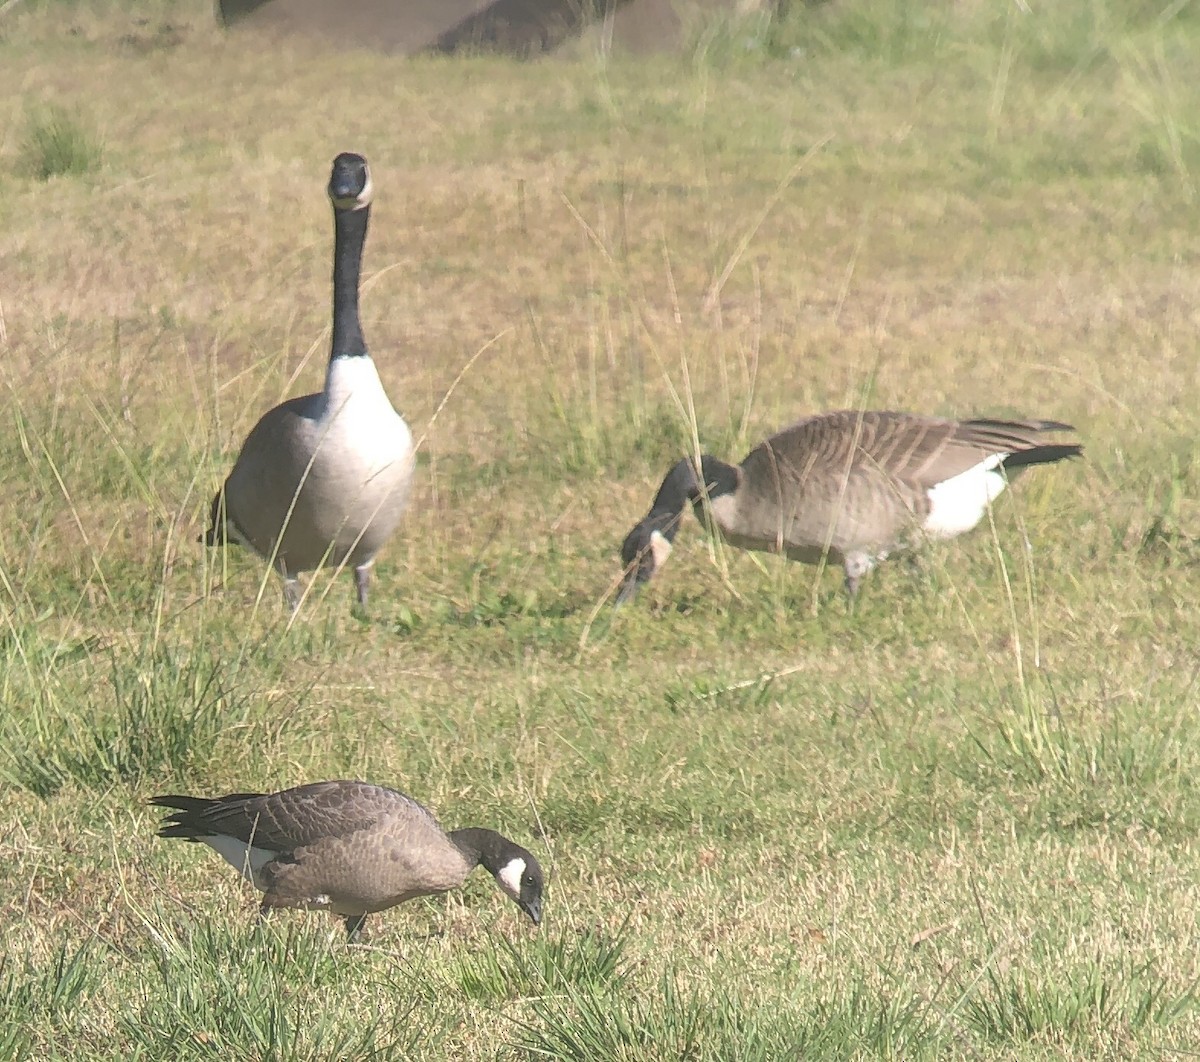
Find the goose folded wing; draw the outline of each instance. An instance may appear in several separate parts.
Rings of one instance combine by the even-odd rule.
[[[176,815],[176,821],[197,833],[228,836],[258,847],[280,851],[288,851],[314,844],[331,837],[343,837],[373,827],[383,817],[395,814],[400,807],[432,821],[432,817],[422,805],[396,792],[361,783],[316,783],[269,795],[236,794],[211,802],[201,811]]]
[[[867,456],[892,480],[930,489],[966,472],[991,458],[1035,449],[1044,445],[1041,432],[1071,430],[1070,426],[1050,421],[1029,421],[971,420],[959,422],[933,418],[881,415],[874,432],[865,432],[864,448],[869,445]]]

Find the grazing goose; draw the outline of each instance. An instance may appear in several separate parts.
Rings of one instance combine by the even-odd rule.
[[[892,552],[929,539],[951,538],[974,528],[1013,475],[1025,467],[1080,455],[1080,445],[1044,442],[1043,433],[1075,430],[1069,425],[1051,421],[952,420],[895,412],[837,411],[808,417],[765,440],[736,467],[704,454],[699,478],[692,458],[680,460],[663,481],[647,516],[634,527],[621,546],[626,573],[617,602],[628,601],[665,563],[688,501],[711,534],[715,530],[731,545],[745,549],[783,553],[791,560],[817,564],[826,556],[844,567],[846,589],[853,598],[862,576]]]
[[[411,430],[392,407],[362,336],[358,306],[359,277],[373,188],[366,160],[358,154],[344,153],[334,158],[328,191],[333,206],[335,231],[331,352],[323,391],[288,400],[266,412],[250,433],[227,480],[211,503],[211,524],[204,540],[212,547],[231,541],[247,546],[274,565],[283,578],[286,601],[294,611],[300,598],[296,574],[325,566],[353,565],[359,604],[366,606],[370,571],[376,555],[394,531],[407,504],[414,466]]]
[[[459,829],[446,834],[426,807],[399,791],[358,781],[329,781],[312,783],[270,794],[233,794],[215,799],[173,795],[153,797],[151,804],[174,810],[161,824],[158,836],[208,844],[264,894],[259,915],[266,916],[275,908],[325,909],[344,917],[349,939],[357,937],[368,914],[385,910],[408,900],[460,887],[476,865],[482,864],[536,926],[540,921],[544,880],[541,868],[531,853],[495,831],[482,828]]]

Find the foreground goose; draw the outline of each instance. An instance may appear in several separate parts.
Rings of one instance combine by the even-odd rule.
[[[324,389],[318,393],[290,399],[266,412],[250,433],[222,490],[213,499],[206,543],[213,547],[230,540],[248,546],[274,566],[283,578],[286,601],[294,611],[300,599],[296,574],[325,566],[353,565],[359,604],[366,606],[371,567],[378,552],[394,531],[407,504],[414,466],[411,430],[392,407],[364,341],[359,320],[358,295],[361,261],[373,191],[367,161],[358,154],[342,153],[334,160],[328,189],[335,221],[331,352]]]
[[[626,573],[617,602],[630,600],[667,560],[684,510],[689,502],[704,525],[738,548],[783,553],[791,560],[818,564],[825,556],[843,566],[848,594],[855,596],[862,576],[893,551],[918,544],[922,538],[946,540],[974,528],[1013,475],[1027,466],[1055,462],[1082,453],[1078,444],[1046,442],[1043,433],[1075,430],[1069,425],[1051,421],[951,420],[894,412],[838,411],[808,417],[762,442],[737,467],[704,454],[698,475],[692,458],[681,459],[666,476],[646,517],[633,528],[621,547]]]
[[[535,924],[540,922],[544,881],[541,867],[531,853],[493,830],[472,827],[445,833],[425,806],[398,791],[357,781],[325,781],[300,786],[271,794],[235,794],[213,799],[187,796],[157,796],[150,803],[174,810],[161,824],[158,836],[206,843],[264,894],[259,913],[264,916],[275,908],[323,909],[344,916],[349,939],[356,938],[368,914],[385,910],[410,899],[458,888],[480,863]]]

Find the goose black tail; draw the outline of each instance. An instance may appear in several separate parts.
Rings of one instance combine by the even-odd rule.
[[[224,489],[217,491],[211,502],[209,527],[199,540],[208,547],[216,547],[230,545],[242,545],[236,527],[230,520],[226,509]]]
[[[156,806],[172,809],[174,813],[166,817],[159,825],[158,837],[195,840],[204,835],[204,831],[198,826],[197,821],[205,811],[217,802],[207,798],[173,795],[160,795],[152,798],[149,803]]]
[[[178,838],[195,841],[211,835],[213,831],[204,821],[206,813],[223,803],[254,798],[261,794],[231,794],[216,799],[181,795],[159,795],[150,799],[149,804],[169,809],[174,812],[162,819],[157,836],[165,838]]]
[[[1026,466],[1053,462],[1080,456],[1083,449],[1080,444],[1047,444],[1033,447],[1010,454],[1003,460],[1003,467],[1010,471]]]

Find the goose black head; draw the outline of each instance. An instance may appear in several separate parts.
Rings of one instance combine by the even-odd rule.
[[[536,858],[529,851],[509,840],[497,854],[494,860],[490,859],[485,861],[486,868],[492,872],[499,886],[528,916],[535,926],[540,924],[544,889],[544,877],[542,869]]]
[[[625,574],[616,601],[618,606],[634,599],[643,584],[651,580],[667,561],[682,513],[682,509],[678,512],[653,512],[638,523],[627,535],[621,547],[621,556]]]
[[[355,153],[345,152],[338,155],[333,161],[328,193],[336,210],[359,210],[369,206],[372,200],[373,186],[369,168],[365,157]]]
[[[634,598],[641,586],[652,578],[665,563],[670,553],[684,511],[688,504],[699,507],[703,497],[713,498],[735,491],[739,484],[740,469],[703,454],[700,464],[704,488],[696,473],[697,466],[692,458],[683,458],[669,471],[661,484],[648,514],[629,533],[622,544],[621,555],[625,574],[616,601],[618,607]]]

